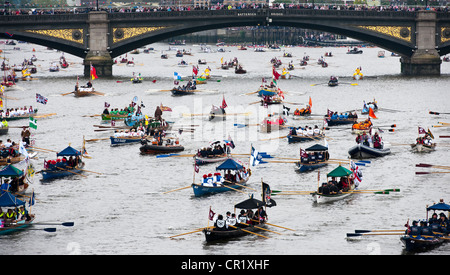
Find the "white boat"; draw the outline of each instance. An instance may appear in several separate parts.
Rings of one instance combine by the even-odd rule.
[[[323,194],[320,188],[315,192],[311,193],[313,201],[316,203],[326,203],[335,201],[343,199],[353,194],[351,191],[356,189],[356,185],[355,185],[353,180],[350,180],[351,175],[352,177],[353,172],[339,165],[339,166],[332,171],[327,174],[327,179],[330,177],[343,177],[347,178],[350,183],[347,191],[340,190],[340,192]]]
[[[430,144],[432,145],[428,145],[417,143],[415,144],[411,144],[412,151],[415,152],[430,152],[435,150],[436,144],[434,143]]]

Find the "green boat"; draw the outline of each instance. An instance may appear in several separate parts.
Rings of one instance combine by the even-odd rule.
[[[23,119],[29,119],[29,117],[33,117],[37,115],[38,109],[33,110],[33,113],[30,114],[26,114],[18,116],[6,117],[2,118],[2,120],[11,121]]]

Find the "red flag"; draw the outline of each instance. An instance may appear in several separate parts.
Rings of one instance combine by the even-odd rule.
[[[196,163],[194,168],[196,173],[200,172],[199,171],[199,167]]]
[[[196,75],[198,74],[198,71],[197,67],[193,66],[193,74]]]
[[[425,132],[424,128],[420,127],[418,127],[418,133],[421,134],[426,134],[426,130]]]
[[[377,119],[377,117],[376,117],[372,108],[369,108],[369,116],[372,118]]]
[[[304,158],[308,158],[309,156],[306,152],[306,151],[300,148],[300,156]]]
[[[310,96],[309,99],[309,106],[312,107],[312,101]]]
[[[154,83],[156,83],[157,80],[156,79],[151,81]]]
[[[275,80],[278,80],[280,76],[280,74],[276,71],[274,67],[273,68],[273,78],[274,76]]]
[[[223,109],[225,109],[227,106],[224,96],[223,95],[223,99],[221,107]]]
[[[215,215],[215,214],[211,209],[210,207],[209,214],[209,220],[213,221],[213,219]]]
[[[98,76],[97,76],[95,67],[91,64],[90,67],[90,72],[92,81],[93,80],[98,78]]]

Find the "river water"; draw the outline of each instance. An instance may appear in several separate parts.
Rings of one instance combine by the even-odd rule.
[[[439,121],[450,122],[448,116],[431,116],[427,111],[448,112],[448,86],[450,82],[450,63],[443,62],[441,77],[405,77],[400,75],[399,57],[392,57],[388,51],[385,58],[377,58],[378,48],[365,48],[362,55],[346,55],[347,48],[285,48],[280,52],[241,51],[234,47],[225,47],[226,52],[202,53],[199,45],[177,46],[192,51],[193,56],[176,57],[167,44],[152,44],[156,51],[148,54],[127,55],[136,62],[135,68],[115,64],[112,78],[101,78],[94,80],[94,87],[106,95],[80,98],[62,94],[72,91],[78,74],[83,85],[88,80],[82,76],[83,69],[80,58],[65,54],[71,66],[53,74],[48,71],[51,61],[58,61],[62,53],[32,44],[16,44],[21,50],[13,50],[13,46],[1,45],[12,65],[36,54],[39,80],[18,83],[18,87],[7,92],[7,96],[17,98],[6,101],[9,107],[32,105],[39,108],[39,113],[58,113],[53,117],[38,119],[38,129],[32,133],[38,147],[59,151],[70,145],[80,149],[83,139],[107,138],[110,132],[95,132],[93,125],[101,124],[100,118],[86,116],[102,113],[105,101],[118,109],[127,106],[135,96],[146,105],[142,112],[152,116],[156,107],[161,104],[172,108],[174,112],[165,112],[163,118],[175,122],[173,128],[194,124],[195,132],[182,132],[180,139],[187,155],[214,141],[231,137],[236,145],[234,153],[249,154],[251,146],[275,156],[295,158],[299,156],[299,148],[311,147],[315,142],[288,144],[286,139],[275,139],[287,134],[288,129],[268,134],[258,132],[258,126],[239,128],[234,123],[258,124],[268,112],[279,112],[280,106],[266,108],[252,103],[259,100],[257,95],[242,95],[257,90],[263,78],[270,79],[272,75],[270,60],[276,56],[285,64],[293,59],[295,68],[292,79],[279,80],[279,87],[285,92],[286,102],[307,104],[311,96],[313,113],[324,115],[328,109],[340,112],[362,107],[363,101],[377,100],[379,107],[398,111],[378,111],[375,126],[397,124],[395,131],[381,134],[386,146],[391,148],[392,154],[383,158],[373,159],[370,165],[361,168],[364,176],[360,189],[400,188],[401,192],[385,195],[357,194],[331,204],[315,205],[307,195],[274,196],[278,206],[268,208],[269,222],[296,230],[291,231],[273,227],[268,228],[282,234],[264,233],[269,239],[252,236],[208,245],[200,232],[172,239],[168,237],[207,226],[209,209],[222,214],[233,209],[233,205],[248,198],[246,194],[231,192],[207,197],[195,198],[190,188],[165,194],[163,192],[191,185],[194,173],[192,157],[159,158],[139,155],[139,144],[111,148],[109,140],[88,142],[86,148],[92,159],[86,159],[85,169],[101,173],[84,173],[87,177],[75,176],[44,183],[38,173],[28,192],[35,191],[37,201],[31,210],[41,222],[75,221],[74,227],[59,227],[56,233],[30,230],[0,237],[0,254],[94,254],[237,255],[372,254],[404,254],[399,236],[370,236],[352,240],[346,239],[346,233],[353,233],[355,229],[403,229],[406,221],[426,218],[426,206],[442,200],[450,201],[448,190],[449,174],[415,175],[415,171],[433,171],[414,167],[418,163],[449,165],[448,141],[437,136],[449,134],[447,128],[432,128]],[[317,186],[317,172],[297,174],[292,163],[268,163],[253,167],[249,186],[259,191],[245,190],[260,199],[261,179],[275,190],[315,190]],[[193,96],[173,97],[170,92],[161,92],[173,88],[173,72],[189,77],[193,67],[177,67],[181,59],[195,65],[198,59],[205,59],[209,64],[199,66],[201,72],[209,65],[212,77],[206,85],[197,85],[202,92]],[[336,129],[327,131],[331,158],[345,159],[355,137],[349,129]],[[418,126],[431,130],[438,145],[436,151],[428,154],[411,153],[409,146],[390,145],[392,143],[412,143],[418,135]],[[220,105],[224,96],[228,106],[227,113],[252,113],[247,115],[229,116],[225,122],[209,122],[207,116],[187,116],[182,114],[208,113],[212,104]],[[222,56],[226,61],[236,57],[249,73],[241,75],[219,69]],[[37,172],[43,168],[44,159],[56,159],[55,153],[39,153],[35,164]],[[289,125],[321,125],[323,121],[319,120],[288,120]],[[316,60],[331,50],[334,56],[325,58],[329,65],[326,69],[318,65]],[[350,78],[359,65],[367,78],[356,82]],[[332,88],[324,85],[331,75],[340,77],[340,85]],[[450,245],[444,245],[426,254],[450,254]],[[215,165],[201,166],[196,178],[215,170]],[[139,73],[145,78],[142,84],[131,84],[132,72]],[[46,106],[35,102],[36,92],[48,98]],[[310,56],[310,63],[302,69],[298,62],[305,54]],[[20,129],[10,129],[8,138],[19,140]],[[321,179],[339,164],[332,164],[320,171]],[[170,58],[165,61],[159,57],[164,49]],[[282,58],[283,50],[292,53],[293,58]],[[21,126],[28,121],[14,121],[10,126]],[[293,109],[305,106],[285,104]],[[240,160],[246,164],[249,158],[245,156]]]

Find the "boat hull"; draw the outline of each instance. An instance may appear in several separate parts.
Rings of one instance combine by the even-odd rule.
[[[48,170],[43,170],[41,173],[43,177],[43,180],[49,180],[53,179],[66,177],[71,176],[82,173],[84,171],[74,168],[76,169],[72,169],[58,170],[60,169],[55,170],[47,169]]]
[[[289,144],[299,142],[305,142],[322,139],[324,138],[324,135],[310,136],[304,136],[292,135],[288,135],[287,138],[288,138],[288,142]]]
[[[442,244],[444,241],[443,239],[435,238],[425,238],[417,236],[410,236],[406,235],[408,236],[403,236],[400,238],[402,242],[405,246],[405,250],[409,252],[421,252],[429,250],[434,248]]]
[[[31,226],[34,219],[34,217],[32,217],[31,220],[27,221],[24,220],[20,221],[17,222],[16,225],[4,227],[0,228],[0,235],[4,235],[13,233],[19,231],[23,230],[26,228]]]
[[[203,231],[205,235],[206,241],[207,242],[211,242],[236,238],[247,235],[251,235],[253,234],[243,231],[242,229],[253,233],[258,232],[262,230],[261,228],[265,228],[266,227],[265,223],[261,223],[257,225],[257,227],[249,225],[249,226],[242,228],[232,229],[221,231],[213,229],[204,229]]]
[[[173,96],[180,96],[187,95],[191,95],[195,94],[195,91],[197,90],[186,90],[172,89],[171,91]],[[198,82],[197,84],[199,84]]]
[[[391,153],[390,149],[388,148],[378,149],[366,146],[362,144],[358,144],[353,147],[349,149],[348,153],[352,159],[362,159],[371,158],[382,157],[387,155]]]
[[[228,187],[222,186],[204,186],[200,184],[194,184],[190,185],[192,186],[195,197],[199,197],[203,196],[210,195],[227,192],[229,191],[233,191],[233,189],[241,189],[243,185],[244,186],[245,186],[248,180],[248,178],[244,180],[242,180],[237,184],[233,184],[225,185]]]
[[[327,119],[327,122],[328,126],[332,126],[343,125],[352,124],[356,122],[357,120],[357,118],[349,118],[345,119]]]
[[[296,166],[297,166],[296,171],[300,173],[302,173],[318,169],[327,165],[329,164],[321,162],[313,164],[309,164],[298,162],[297,161]]]
[[[195,156],[195,163],[198,165],[204,165],[212,163],[222,162],[226,161],[229,157],[228,156],[210,157],[201,157]]]
[[[148,144],[147,144],[142,146],[141,145],[140,150],[141,154],[163,154],[170,153],[179,152],[184,150],[184,147],[180,145],[170,146],[156,145]]]
[[[422,144],[411,144],[411,148],[413,151],[414,152],[420,152],[418,153],[427,152],[431,152],[435,150],[436,145],[434,142],[431,146]]]
[[[122,137],[110,137],[111,145],[112,146],[117,146],[122,145],[135,143],[139,143],[141,139],[141,137],[126,137],[128,138]]]

